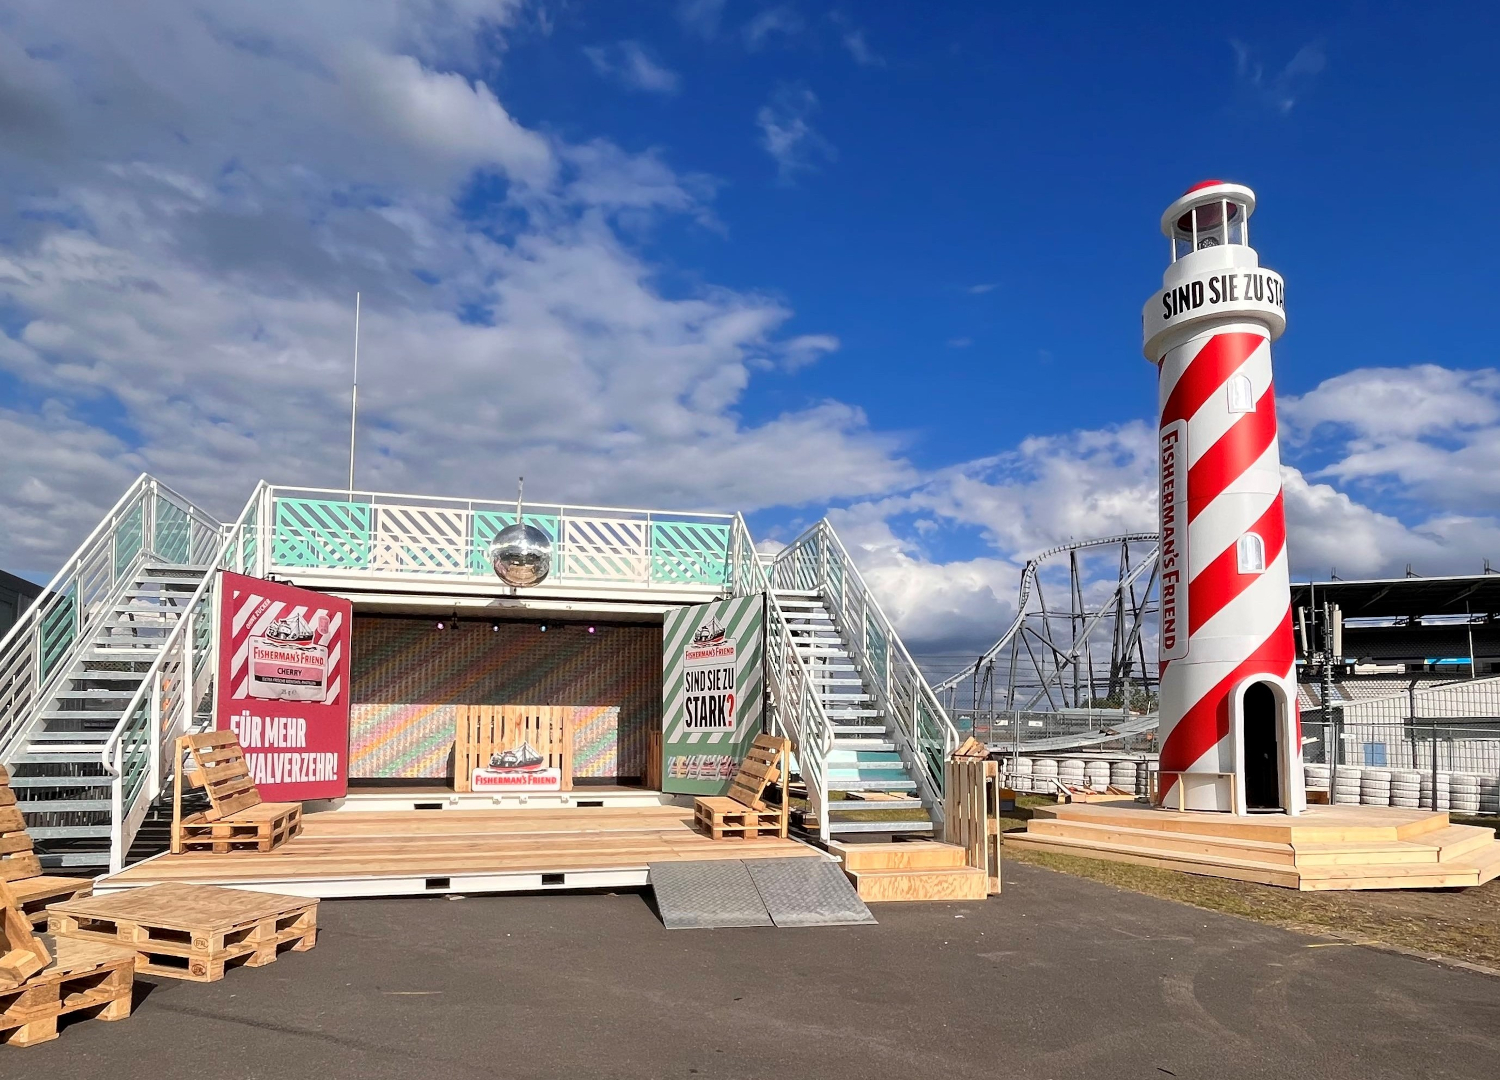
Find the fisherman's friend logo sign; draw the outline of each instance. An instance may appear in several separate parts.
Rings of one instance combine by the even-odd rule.
[[[668,792],[709,795],[726,793],[751,740],[760,732],[764,688],[763,665],[764,596],[757,595],[684,608],[668,613],[664,620],[663,788]]]
[[[244,749],[250,776],[266,801],[298,801],[341,797],[346,794],[350,704],[349,685],[349,643],[352,603],[320,593],[224,571],[220,580],[220,655],[215,726],[234,731]]]
[[[684,673],[685,709],[687,713],[686,726],[688,731],[733,731],[735,727],[736,644],[728,639],[726,629],[711,615],[695,632],[685,652]]]

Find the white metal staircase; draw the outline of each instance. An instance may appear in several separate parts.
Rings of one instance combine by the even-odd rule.
[[[186,728],[205,697],[211,676],[213,569],[225,544],[220,523],[147,475],[136,481],[0,643],[0,761],[8,766],[18,805],[45,868],[117,869],[148,805],[161,789],[163,740]]]
[[[803,657],[832,732],[832,744],[824,757],[829,797],[824,807],[830,837],[852,833],[905,834],[931,833],[935,827],[918,789],[919,785],[901,754],[896,734],[867,676],[857,666],[842,633],[817,590],[782,590],[776,592],[777,603],[785,611],[797,652]]]

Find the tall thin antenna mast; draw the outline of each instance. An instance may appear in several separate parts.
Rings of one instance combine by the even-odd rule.
[[[524,485],[524,475],[518,478],[518,489],[517,512],[516,519],[518,524],[523,522],[522,512]]]
[[[357,411],[358,359],[360,311],[360,293],[356,291],[356,308],[354,330],[354,355],[351,400],[351,421],[348,484],[348,490],[351,497],[354,489],[354,481]]]

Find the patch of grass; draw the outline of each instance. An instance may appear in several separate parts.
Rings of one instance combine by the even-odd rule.
[[[1004,858],[1090,879],[1132,891],[1289,929],[1456,959],[1491,969],[1500,969],[1500,880],[1466,890],[1407,890],[1327,892],[1302,892],[1254,883],[1195,875],[1132,864],[1012,848],[1004,851]]]

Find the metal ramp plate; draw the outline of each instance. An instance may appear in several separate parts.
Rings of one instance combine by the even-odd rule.
[[[653,862],[648,865],[648,879],[653,888],[658,911],[666,929],[736,927],[774,925],[746,865],[740,860],[726,859],[683,862]]]
[[[830,925],[874,924],[875,920],[838,863],[829,860],[809,858],[749,859],[744,863],[773,922],[779,927]]]
[[[712,860],[685,862],[656,862],[649,864],[649,881],[654,891],[658,911],[667,929],[755,926],[802,926],[868,924],[876,922],[836,861],[799,857],[746,860]]]

